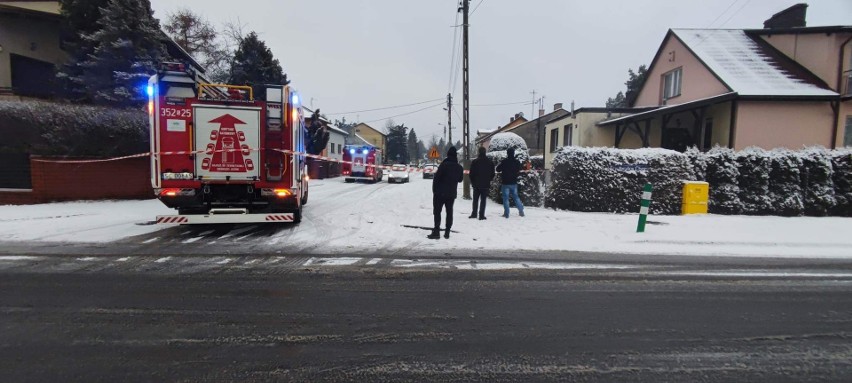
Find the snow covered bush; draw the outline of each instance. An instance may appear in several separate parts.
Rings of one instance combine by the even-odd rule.
[[[706,178],[707,162],[705,153],[701,151],[695,147],[689,147],[684,154],[686,155],[692,167],[694,179],[697,180],[703,180]]]
[[[141,153],[149,150],[148,137],[148,116],[143,110],[133,109],[123,109],[44,102],[8,102],[0,101],[0,120],[4,126],[15,131],[28,132],[37,132],[41,140],[32,145],[32,154],[74,156],[100,156],[107,157]]]
[[[492,139],[487,154],[487,156],[496,167],[501,161],[507,157],[507,149],[511,147],[515,148],[515,158],[520,162],[523,167],[530,162],[530,158],[527,145],[521,137],[513,133],[498,133]],[[521,172],[518,179],[518,193],[522,203],[526,206],[542,206],[543,200],[542,183],[538,172]],[[502,203],[501,184],[500,174],[497,174],[491,184],[489,192],[489,198],[498,203]],[[510,201],[510,205],[514,207],[514,203]]]
[[[739,189],[739,199],[743,208],[742,213],[752,215],[763,215],[770,214],[773,209],[773,202],[769,195],[771,164],[771,160],[768,154],[765,150],[755,147],[751,147],[736,153],[736,161],[739,175],[737,180]]]
[[[785,216],[800,216],[804,214],[804,201],[801,184],[800,170],[802,166],[802,162],[797,153],[786,149],[777,149],[767,152],[770,158],[769,189],[769,196],[772,206],[772,210],[769,214]]]
[[[487,149],[488,152],[504,152],[511,147],[515,148],[516,153],[521,151],[525,152],[529,151],[527,144],[519,135],[509,132],[505,132],[503,133],[498,133],[493,136]]]
[[[852,149],[848,148],[832,152],[831,158],[834,175],[833,179],[835,191],[835,196],[836,204],[831,214],[841,216],[852,217]]]
[[[811,216],[824,216],[834,209],[836,204],[834,189],[832,162],[829,153],[823,148],[815,148],[807,149],[799,153],[802,163],[801,175],[802,187],[804,191],[805,214]]]
[[[735,152],[731,149],[716,146],[705,154],[706,168],[706,173],[704,181],[710,183],[710,199],[708,207],[710,213],[719,214],[741,214],[743,210],[743,206],[739,199],[740,191],[738,180],[739,176],[739,171],[737,165]]]
[[[655,214],[679,214],[681,207],[683,181],[693,179],[692,165],[686,155],[670,150],[649,148],[631,150],[607,148],[588,148],[566,147],[559,150],[553,160],[551,182],[546,192],[545,207],[590,212],[613,212],[617,213],[638,212],[643,188],[646,183],[651,183],[654,189],[651,212]]]

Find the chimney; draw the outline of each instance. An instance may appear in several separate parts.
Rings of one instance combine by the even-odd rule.
[[[545,109],[539,109],[539,117],[542,117],[545,113]]]
[[[764,29],[777,29],[803,27],[806,27],[806,14],[808,5],[804,3],[799,3],[779,12],[775,14],[769,19],[764,22]]]
[[[554,106],[554,111],[558,110],[563,108],[563,103],[556,103]]]
[[[516,117],[512,116],[511,118],[510,116],[510,123],[514,121]]]

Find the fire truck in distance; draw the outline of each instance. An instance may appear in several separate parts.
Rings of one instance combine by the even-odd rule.
[[[345,182],[351,183],[360,180],[374,183],[382,180],[383,172],[381,165],[382,161],[382,153],[380,149],[370,145],[345,145],[343,153],[343,158],[342,173],[345,178]]]
[[[308,181],[305,157],[287,152],[306,153],[305,148],[318,147],[305,125],[299,94],[288,85],[266,85],[259,87],[209,84],[203,76],[181,63],[164,63],[157,74],[151,77],[148,82],[152,185],[156,196],[167,206],[177,210],[178,215],[158,216],[156,223],[197,224],[270,222],[299,222],[308,199]]]

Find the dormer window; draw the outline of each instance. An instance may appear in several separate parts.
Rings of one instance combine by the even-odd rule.
[[[669,72],[668,72],[663,75],[663,103],[667,100],[681,95],[681,90],[682,68],[678,68]]]

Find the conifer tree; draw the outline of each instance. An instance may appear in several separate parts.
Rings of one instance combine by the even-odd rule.
[[[154,18],[149,0],[111,0],[106,7],[102,8],[96,31],[82,36],[83,44],[94,48],[85,60],[75,63],[81,73],[79,77],[72,79],[73,83],[85,89],[86,98],[97,103],[115,105],[135,105],[145,102],[147,97],[144,91],[149,77],[155,73],[157,65],[166,54],[162,41],[162,33],[158,20]]]
[[[230,71],[230,78],[229,83],[234,84],[258,86],[264,84],[287,84],[288,82],[281,66],[279,60],[275,59],[271,51],[255,32],[251,32],[247,36],[243,38],[234,56]]]
[[[61,12],[61,36],[63,48],[70,56],[70,61],[58,68],[57,75],[65,97],[71,99],[81,99],[85,98],[84,86],[82,78],[82,68],[79,63],[86,60],[93,52],[95,47],[82,37],[97,32],[98,24],[93,20],[99,20],[101,15],[101,8],[106,7],[110,0],[59,0]]]

